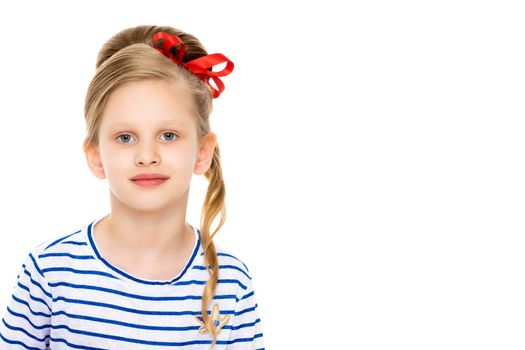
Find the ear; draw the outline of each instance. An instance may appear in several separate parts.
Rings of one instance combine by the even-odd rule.
[[[200,142],[199,146],[199,150],[198,157],[195,164],[194,169],[194,174],[199,175],[206,173],[210,167],[212,162],[217,139],[216,135],[212,132],[208,132],[207,134],[203,136]]]
[[[100,156],[98,147],[91,144],[87,144],[83,146],[88,166],[91,171],[97,178],[102,179],[106,178],[102,162]]]

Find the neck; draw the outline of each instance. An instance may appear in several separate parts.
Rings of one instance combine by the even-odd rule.
[[[165,208],[152,210],[139,210],[123,205],[112,195],[112,207],[111,214],[104,219],[104,229],[107,239],[113,250],[118,251],[124,256],[135,261],[147,261],[152,262],[172,259],[182,254],[184,250],[194,239],[193,229],[185,222],[186,212],[187,195],[174,205]]]

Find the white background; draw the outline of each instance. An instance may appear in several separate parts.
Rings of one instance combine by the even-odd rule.
[[[21,265],[29,250],[48,239],[70,233],[109,210],[108,183],[90,174],[81,146],[85,131],[83,111],[85,92],[95,70],[96,53],[110,36],[124,28],[142,24],[171,25],[197,36],[210,53],[222,52],[235,63],[234,72],[223,79],[226,89],[214,103],[212,127],[219,137],[227,189],[227,221],[215,239],[232,250],[248,265],[254,282],[267,349],[523,349],[525,345],[524,219],[525,196],[524,175],[525,12],[519,1],[444,1],[276,2],[170,1],[105,1],[46,2],[28,1],[0,5],[1,136],[0,302],[7,305]],[[188,221],[197,224],[207,182],[195,177],[188,210]]]

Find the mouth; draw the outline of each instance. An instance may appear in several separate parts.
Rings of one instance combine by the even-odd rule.
[[[140,186],[155,186],[163,183],[169,178],[152,178],[150,179],[132,179],[131,181]]]
[[[129,179],[134,180],[138,180],[161,179],[165,179],[169,178],[169,177],[163,174],[157,173],[141,173],[143,174],[138,174]]]

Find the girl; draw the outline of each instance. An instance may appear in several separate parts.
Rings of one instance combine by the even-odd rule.
[[[83,146],[89,168],[96,177],[109,180],[111,212],[70,233],[52,239],[37,246],[26,257],[0,327],[0,349],[196,349],[263,349],[263,336],[251,277],[247,267],[233,255],[213,243],[213,237],[225,221],[225,187],[221,173],[220,154],[215,134],[210,131],[209,117],[213,101],[225,88],[219,77],[230,74],[234,64],[222,54],[208,54],[197,38],[172,27],[144,25],[123,30],[106,42],[98,54],[95,75],[90,83],[85,101],[86,136]],[[199,229],[185,221],[190,182],[193,174],[204,175],[209,181]],[[217,229],[210,234],[211,223],[221,213]],[[223,71],[213,72],[212,67],[221,63],[227,63]]]

